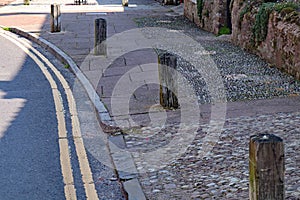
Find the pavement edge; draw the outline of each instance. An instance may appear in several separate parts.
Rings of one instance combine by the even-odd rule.
[[[123,151],[118,148],[115,148],[115,144],[122,144],[121,146],[125,147],[125,142],[124,137],[120,134],[120,130],[115,123],[111,118],[109,113],[98,95],[89,81],[81,71],[71,57],[64,52],[56,46],[50,42],[44,39],[26,31],[20,28],[14,27],[9,27],[8,30],[13,33],[26,38],[35,43],[39,45],[51,53],[60,61],[64,64],[68,65],[73,73],[74,73],[81,83],[85,89],[97,112],[97,117],[101,127],[102,127],[103,131],[110,134],[109,139],[112,143],[112,145],[108,144],[113,163],[116,169],[115,169],[121,181],[123,189],[126,192],[128,200],[146,200],[146,198],[139,181],[137,177],[137,170],[133,160],[132,156],[129,152]],[[0,25],[1,30],[7,28]],[[126,169],[123,168],[127,165]]]

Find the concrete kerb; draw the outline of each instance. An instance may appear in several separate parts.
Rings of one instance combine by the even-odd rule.
[[[23,37],[28,39],[33,42],[39,45],[51,53],[60,61],[64,64],[68,65],[73,73],[74,73],[81,83],[85,89],[97,112],[97,117],[100,124],[105,133],[109,133],[113,135],[117,135],[117,137],[111,136],[109,141],[113,140],[115,144],[116,143],[120,143],[126,144],[123,136],[121,137],[119,129],[111,118],[108,111],[104,105],[101,101],[100,98],[89,81],[81,71],[71,57],[64,52],[56,46],[48,41],[24,30],[20,28],[14,27],[10,27],[9,31]],[[109,145],[109,147],[113,162],[119,177],[122,181],[124,191],[127,193],[129,200],[146,200],[145,194],[142,190],[140,183],[137,178],[137,171],[132,157],[130,153],[125,151],[121,151],[117,148],[113,148],[114,145]],[[124,166],[131,166],[130,173],[124,173]],[[4,29],[4,26],[0,26],[1,29]],[[128,171],[128,168],[125,169]]]

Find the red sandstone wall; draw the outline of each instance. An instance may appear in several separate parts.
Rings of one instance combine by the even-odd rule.
[[[252,31],[255,21],[255,15],[257,14],[258,8],[253,8],[243,16],[242,21],[240,18],[240,14],[245,6],[245,0],[234,0],[232,6],[232,39],[233,43],[246,49],[251,52],[256,54],[267,60],[271,64],[285,71],[299,79],[300,79],[300,14],[296,18],[295,16],[291,18],[286,15],[274,12],[270,15],[268,27],[268,33],[265,41],[258,43],[253,42],[253,35]],[[226,1],[222,0],[204,0],[204,5],[202,13],[202,21],[198,17],[196,0],[185,0],[184,11],[184,15],[203,29],[213,33],[218,34],[220,28],[226,24]],[[299,2],[300,0],[295,0]]]
[[[244,15],[243,19],[240,23],[240,12],[242,11],[243,5],[242,4],[243,0],[235,0],[233,7],[233,13],[236,13],[232,18],[233,27],[232,32],[232,42],[260,56],[271,64],[285,71],[294,76],[298,79],[300,79],[300,15],[292,18],[285,14],[273,12],[270,16],[268,26],[268,31],[266,39],[262,43],[258,44],[253,42],[253,37],[252,28],[255,22],[255,16],[257,13],[257,9],[254,9],[250,12]]]
[[[215,34],[219,34],[219,29],[226,24],[226,1],[224,0],[204,0],[203,8],[202,13],[202,19],[200,20],[198,16],[197,5],[196,0],[185,0],[184,7],[184,15],[200,27],[206,30]]]

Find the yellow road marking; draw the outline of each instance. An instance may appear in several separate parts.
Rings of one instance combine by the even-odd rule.
[[[64,190],[66,199],[69,200],[76,200],[76,196],[73,195],[76,194],[76,189],[75,191],[74,185],[65,185]]]
[[[47,69],[41,61],[33,54],[29,50],[33,51],[41,59],[47,64],[57,77],[61,83],[65,91],[68,101],[69,108],[71,116],[73,136],[80,169],[82,176],[82,181],[83,181],[87,199],[94,200],[99,200],[93,180],[91,171],[83,141],[80,129],[80,125],[77,113],[76,104],[71,90],[67,82],[61,74],[51,62],[39,52],[32,47],[27,44],[22,42],[22,45],[16,42],[6,35],[5,37],[14,43],[18,46],[37,63],[40,68],[49,82],[53,92],[53,97],[55,104],[58,123],[59,144],[60,150],[60,159],[65,186],[64,190],[66,199],[69,200],[76,200],[76,190],[74,186],[74,183],[70,158],[69,147],[67,137],[67,133],[65,123],[64,110],[62,102],[61,95],[53,78]]]
[[[83,170],[82,177],[84,183],[89,183],[87,184],[93,183],[93,180],[92,175],[93,174],[89,173],[89,164],[85,158],[86,158],[86,154],[85,149],[84,147],[82,138],[75,138],[74,141],[76,148],[78,151],[77,155],[80,163],[79,163],[82,170]]]
[[[72,126],[77,127],[79,127],[79,123],[80,125],[78,117],[75,115],[74,115],[70,118],[72,118]],[[74,128],[72,132],[73,132],[73,137],[76,138],[81,138],[81,134],[80,130]]]
[[[92,176],[92,174],[84,145],[80,128],[80,124],[79,122],[78,115],[76,107],[76,103],[73,95],[67,82],[61,74],[52,63],[47,60],[44,56],[37,51],[36,53],[42,58],[55,74],[61,82],[65,91],[67,97],[68,103],[70,109],[69,109],[71,116],[72,126],[73,140],[74,138],[75,147],[79,163],[79,165],[82,177],[82,181],[83,181],[87,199],[95,200],[99,199],[95,187]]]
[[[73,185],[74,183],[72,172],[72,170],[70,162],[69,151],[68,141],[65,137],[65,139],[59,139],[60,153],[60,159],[61,161],[62,169],[64,180],[65,185]]]
[[[61,100],[60,93],[57,89],[53,89],[52,91],[53,93],[54,101],[60,103],[55,103],[57,117],[58,123],[58,131],[59,139],[66,138],[67,136],[67,131],[65,125],[65,120],[64,111]]]

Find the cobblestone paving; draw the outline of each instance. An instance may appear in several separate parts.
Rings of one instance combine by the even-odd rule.
[[[194,140],[188,145],[188,149],[183,155],[172,161],[165,167],[158,170],[152,169],[150,165],[144,162],[138,155],[133,153],[137,168],[141,173],[139,178],[149,200],[150,199],[236,199],[248,199],[248,173],[248,145],[250,135],[262,133],[271,133],[283,138],[285,146],[285,168],[286,166],[285,179],[286,199],[295,200],[300,198],[300,157],[299,153],[300,149],[300,137],[299,133],[300,113],[293,113],[289,114],[281,113],[274,115],[262,115],[254,117],[240,117],[231,119],[227,119],[219,139],[215,144],[211,152],[204,156],[202,155],[203,147],[203,140],[207,133],[208,125],[202,125],[198,131]],[[163,146],[172,140],[172,135],[176,134],[178,126],[171,126],[164,129],[163,133],[158,131],[160,127],[147,128],[142,130],[142,133],[146,134],[150,131],[159,138],[150,138],[146,141],[150,143],[148,151],[153,151],[153,147],[151,141],[155,141],[156,149],[161,145]],[[143,145],[139,140],[128,135],[126,139],[131,141],[126,143],[128,148],[133,148],[136,153],[140,144],[145,149],[145,142]],[[148,172],[145,173],[145,167]]]
[[[145,155],[157,154],[159,150],[171,143],[179,133],[180,120],[178,115],[162,126],[155,126],[137,127],[124,131],[127,147],[132,153],[139,173],[139,178],[148,200],[173,199],[248,199],[248,154],[248,146],[250,135],[262,133],[272,133],[283,138],[285,145],[285,162],[286,172],[285,176],[286,190],[286,199],[295,200],[300,199],[300,163],[299,146],[300,140],[299,127],[300,113],[278,113],[273,115],[260,115],[249,117],[239,117],[227,119],[218,138],[210,144],[212,149],[204,156],[203,152],[206,144],[204,142],[210,128],[208,124],[203,123],[198,130],[182,155],[172,158],[167,165],[160,164],[159,155],[154,155],[151,163],[147,162]],[[134,20],[140,27],[145,28],[143,32],[146,38],[155,36],[148,27],[161,27],[181,31],[200,43],[205,49],[201,55],[210,55],[216,64],[222,77],[228,101],[252,100],[288,96],[298,96],[300,92],[300,83],[290,76],[270,66],[256,56],[248,53],[232,45],[225,36],[217,37],[199,29],[182,17],[169,17],[161,16],[137,18]],[[200,104],[212,103],[204,78],[189,61],[179,57],[178,63],[180,73],[193,85]],[[142,117],[137,116],[135,118],[138,124]],[[166,156],[171,156],[173,149]],[[188,133],[190,128],[184,129]],[[155,163],[155,156],[157,156],[157,163]]]

